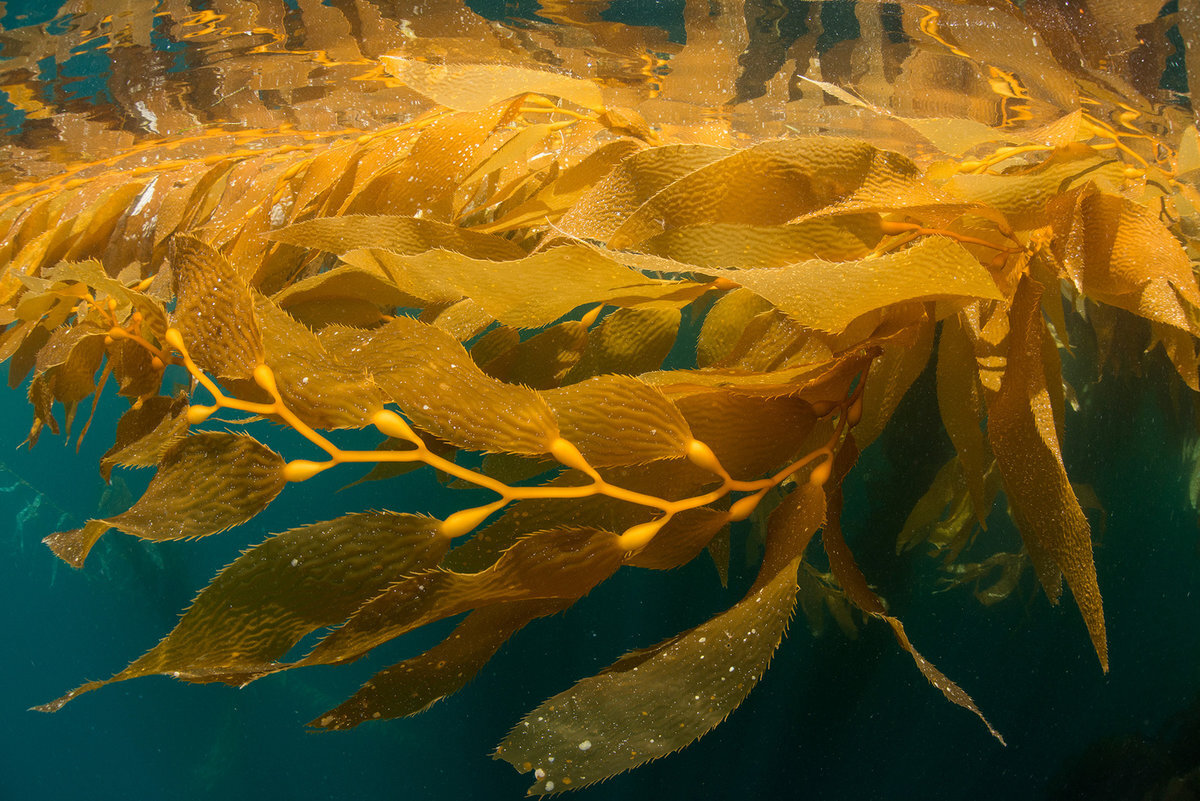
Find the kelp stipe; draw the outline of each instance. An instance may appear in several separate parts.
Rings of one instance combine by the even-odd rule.
[[[277,533],[235,559],[199,595],[167,637],[107,682],[91,682],[40,708],[50,711],[103,684],[152,674],[239,685],[297,666],[346,663],[415,628],[467,612],[441,644],[385,670],[311,724],[325,730],[413,714],[461,688],[518,629],[568,607],[621,568],[664,570],[727,552],[728,524],[752,518],[764,529],[765,555],[746,597],[705,624],[624,657],[532,710],[499,746],[496,755],[535,777],[534,794],[582,787],[681,748],[721,723],[765,672],[801,594],[835,590],[869,620],[880,619],[934,687],[989,725],[968,694],[921,655],[858,565],[842,531],[843,483],[931,359],[935,359],[937,408],[955,452],[898,536],[901,548],[925,539],[963,576],[1003,562],[1011,580],[985,597],[1001,600],[1028,563],[1052,602],[1066,580],[1103,670],[1110,657],[1088,521],[1060,454],[1065,408],[1074,400],[1059,363],[1075,329],[1091,327],[1098,361],[1113,360],[1114,320],[1143,329],[1196,391],[1200,293],[1193,269],[1198,142],[1194,127],[1168,139],[1148,113],[1098,97],[1041,125],[1024,125],[1040,107],[1007,71],[991,73],[1008,91],[995,122],[902,116],[826,81],[815,84],[846,109],[879,115],[889,147],[857,137],[807,136],[719,144],[613,106],[599,83],[523,64],[440,64],[405,56],[381,60],[396,79],[430,98],[434,107],[404,124],[351,135],[267,137],[248,148],[174,161],[170,139],[141,147],[153,168],[126,171],[119,160],[10,189],[0,200],[4,356],[15,379],[30,373],[35,439],[112,380],[131,402],[100,468],[156,466],[148,490],[129,510],[46,538],[54,552],[76,567],[110,528],[152,541],[210,536],[252,519],[295,483],[360,462],[374,481],[422,468],[492,495],[436,520],[419,509],[363,511]],[[1002,491],[1025,546],[1023,554],[991,553],[980,531]],[[308,446],[282,455],[244,430],[244,414],[292,428]],[[691,369],[663,369],[685,317],[702,319]],[[801,574],[812,538],[820,536],[829,576]],[[339,446],[343,429],[374,431],[375,450]],[[919,29],[961,57],[929,8]],[[308,634],[336,626],[301,659],[282,661]],[[168,369],[188,378],[186,394],[165,389]]]

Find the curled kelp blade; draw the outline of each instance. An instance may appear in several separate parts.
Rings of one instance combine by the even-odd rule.
[[[465,686],[514,633],[536,618],[555,613],[569,605],[570,601],[545,600],[507,603],[488,606],[470,613],[445,640],[423,653],[378,672],[349,699],[309,723],[311,727],[329,730],[346,729],[371,720],[390,719],[416,714]]]
[[[83,528],[54,534],[44,540],[54,553],[75,567],[81,567],[88,553],[100,536],[112,528],[152,541],[187,539],[211,535],[246,522],[267,506],[279,493],[285,484],[282,472],[284,460],[272,450],[248,435],[222,432],[200,432],[183,438],[166,450],[155,475],[144,494],[128,511],[110,518],[89,521]]]
[[[114,466],[131,467],[150,467],[158,464],[167,449],[186,434],[188,426],[187,415],[188,402],[184,396],[173,398],[157,395],[147,399],[141,404],[126,411],[118,421],[114,445],[101,457],[100,473],[107,481]]]
[[[577,599],[608,577],[621,565],[624,554],[614,533],[588,528],[564,528],[536,533],[517,541],[491,566],[479,572],[467,574],[441,570],[423,572],[395,582],[358,609],[349,619],[294,666],[341,663],[357,658],[374,647],[421,626],[467,611],[500,603],[555,599]]]
[[[908,249],[877,257],[842,263],[815,260],[774,268],[732,271],[723,270],[716,273],[756,293],[790,316],[809,327],[835,333],[845,330],[854,319],[866,313],[906,301],[960,298],[1001,299],[1001,295],[987,270],[962,246],[946,237],[925,237]]]
[[[1091,529],[1067,476],[1059,443],[1058,427],[1052,410],[1045,401],[1047,390],[1044,357],[1050,353],[1057,362],[1057,354],[1047,338],[1039,303],[1043,287],[1027,275],[1021,282],[1012,309],[1005,370],[998,391],[988,399],[988,434],[1018,526],[1051,601],[1055,600],[1059,582],[1058,573],[1049,573],[1037,555],[1045,555],[1065,578],[1080,611],[1103,669],[1108,667],[1106,628],[1092,551]]]
[[[578,361],[564,377],[563,383],[573,384],[585,378],[610,373],[637,375],[659,368],[676,342],[681,322],[681,313],[675,304],[665,303],[661,305],[649,304],[636,307],[615,309],[589,331],[587,341]]]
[[[304,248],[326,251],[339,255],[366,248],[377,248],[400,254],[411,255],[439,248],[459,253],[473,258],[503,260],[519,258],[527,255],[524,250],[499,236],[479,233],[450,224],[421,218],[392,215],[367,215],[350,214],[334,217],[324,217],[298,222],[272,232],[270,236],[273,240]]]
[[[501,262],[485,259],[475,259],[452,251],[437,250],[415,255],[405,255],[374,248],[352,251],[342,257],[346,263],[387,275],[399,290],[429,302],[448,303],[468,296],[497,321],[519,328],[536,328],[553,322],[579,307],[597,303],[630,306],[648,304],[698,288],[695,281],[650,278],[593,249],[571,244],[552,248],[519,259]]]
[[[947,677],[915,649],[899,619],[889,614],[882,600],[871,588],[846,543],[841,530],[840,517],[843,505],[842,481],[857,459],[858,451],[854,438],[849,437],[835,458],[833,478],[824,488],[828,499],[829,518],[822,534],[822,541],[829,560],[831,573],[850,601],[864,613],[887,623],[892,629],[898,643],[913,659],[916,666],[931,684],[942,693],[947,700],[975,714],[1001,744],[1005,743],[1004,739],[981,712],[969,694]]]
[[[356,513],[277,534],[243,553],[200,592],[175,628],[160,643],[111,679],[87,683],[57,700],[37,708],[42,711],[56,711],[73,698],[107,684],[148,675],[165,674],[191,681],[244,684],[273,669],[277,660],[309,632],[341,622],[370,597],[406,574],[435,566],[449,546],[439,532],[439,521],[427,517],[389,512]]]
[[[545,329],[522,341],[518,330],[505,326],[496,326],[471,347],[471,355],[486,373],[507,383],[521,384],[537,390],[550,389],[561,385],[566,374],[577,365],[588,343],[589,333],[587,324],[580,321],[568,320]]]
[[[796,573],[806,545],[823,520],[825,504],[820,490],[807,483],[790,494],[772,516],[766,557],[757,581],[743,600],[706,623],[650,648],[630,654],[602,672],[545,701],[521,720],[498,748],[495,755],[524,772],[532,772],[535,780],[528,793],[540,795],[587,786],[682,748],[715,727],[741,703],[760,678],[784,634],[796,599]]]
[[[781,224],[855,197],[885,198],[918,181],[918,170],[912,162],[899,154],[883,151],[863,141],[831,137],[801,138],[768,142],[731,153],[702,166],[658,190],[627,217],[607,242],[611,247],[628,248],[671,228],[717,222],[759,225]]]

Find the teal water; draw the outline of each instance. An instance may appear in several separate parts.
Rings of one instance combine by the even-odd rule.
[[[1067,467],[1074,481],[1091,484],[1107,510],[1096,553],[1108,621],[1112,670],[1102,675],[1072,603],[1052,608],[1028,580],[1009,601],[984,609],[965,591],[931,594],[935,570],[926,558],[894,556],[892,543],[907,513],[949,451],[932,410],[930,375],[918,383],[886,436],[865,453],[849,489],[847,532],[864,568],[925,655],[969,692],[1009,744],[1001,748],[973,718],[934,692],[882,626],[867,627],[852,641],[833,628],[818,639],[797,619],[763,681],[727,722],[682,752],[573,796],[583,799],[1142,799],[1168,779],[1200,768],[1200,552],[1200,527],[1186,495],[1191,466],[1181,459],[1191,399],[1178,408],[1156,390],[1166,376],[1151,369],[1143,379],[1109,377],[1089,385],[1082,412],[1067,414]],[[94,469],[120,409],[108,398],[79,454],[47,434],[33,451],[19,447],[28,429],[29,409],[20,386],[0,400],[0,605],[6,642],[0,657],[0,799],[505,799],[522,797],[529,780],[486,756],[518,718],[546,697],[607,665],[617,656],[703,621],[741,596],[752,573],[738,558],[730,588],[722,590],[704,559],[666,576],[625,571],[562,616],[536,623],[515,637],[471,686],[416,718],[321,735],[304,731],[304,724],[348,695],[374,671],[433,643],[446,628],[415,634],[352,666],[285,673],[240,689],[182,684],[158,677],[117,684],[79,699],[52,716],[26,711],[84,681],[116,672],[166,634],[190,599],[241,548],[288,527],[362,508],[414,509],[435,513],[451,502],[432,483],[370,484],[337,493],[345,476],[316,478],[241,529],[194,543],[146,544],[115,533],[103,538],[82,572],[61,565],[39,540],[136,497],[148,475],[126,471],[109,499]],[[64,70],[44,69],[48,79],[70,85],[65,100],[103,105],[106,91],[88,51]],[[681,3],[612,3],[611,20],[660,27],[669,38],[682,36]],[[0,25],[11,30],[56,19],[49,5],[7,2]],[[471,4],[488,17],[537,18],[537,3]],[[14,133],[32,124],[13,108],[6,119]],[[735,555],[745,550],[746,530],[734,532]]]

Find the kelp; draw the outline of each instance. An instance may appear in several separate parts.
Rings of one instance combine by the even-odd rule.
[[[791,128],[745,141],[704,121],[681,124],[662,97],[633,110],[606,83],[493,54],[493,62],[430,58],[415,49],[369,61],[375,75],[424,98],[410,119],[352,133],[283,130],[218,149],[229,137],[171,138],[140,142],[136,170],[123,153],[0,190],[0,348],[15,387],[28,377],[32,444],[43,428],[69,435],[81,404],[113,386],[128,403],[99,470],[155,467],[148,489],[130,509],[45,538],[56,554],[77,568],[110,528],[150,541],[206,537],[249,522],[293,484],[348,465],[371,465],[365,479],[402,482],[412,469],[434,470],[451,488],[484,490],[438,518],[419,508],[356,512],[271,535],[222,569],[159,644],[107,681],[90,682],[39,708],[49,710],[111,682],[162,673],[187,681],[242,685],[287,669],[351,662],[416,628],[465,614],[441,643],[384,670],[310,725],[331,730],[417,713],[464,686],[516,632],[572,605],[620,570],[669,570],[710,557],[726,579],[731,538],[753,525],[766,550],[743,600],[696,627],[626,655],[529,712],[495,754],[535,778],[534,795],[583,787],[686,746],[728,717],[763,675],[798,606],[816,626],[827,609],[844,629],[885,623],[928,681],[1003,741],[965,690],[923,657],[854,558],[855,538],[842,536],[843,483],[855,480],[858,452],[883,436],[923,372],[936,380],[936,412],[954,450],[898,532],[863,532],[938,555],[948,588],[972,583],[984,605],[1009,597],[1029,564],[1052,604],[1066,582],[1103,671],[1110,657],[1085,492],[1071,482],[1063,455],[1066,411],[1079,395],[1063,378],[1062,354],[1095,359],[1096,373],[1128,366],[1114,323],[1139,331],[1191,391],[1199,386],[1200,287],[1195,273],[1200,137],[1148,108],[1113,101],[1132,77],[1058,66],[1042,47],[1022,56],[1046,69],[1025,86],[1016,56],[961,24],[980,8],[920,6],[906,17],[928,46],[903,63],[905,80],[932,76],[944,58],[975,65],[989,94],[988,114],[929,114],[878,95],[873,84],[802,75],[788,109],[836,122],[837,137]],[[302,437],[281,455],[260,439],[264,417]],[[993,534],[1006,510],[1025,547],[1017,553]],[[1003,25],[1028,32],[1014,8],[994,11]],[[829,571],[812,564],[812,540],[822,543]],[[1089,350],[1072,344],[1084,330],[1098,343]],[[1050,11],[1030,0],[1030,20]]]

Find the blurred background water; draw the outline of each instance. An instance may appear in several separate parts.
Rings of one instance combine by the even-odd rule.
[[[934,595],[936,567],[918,554],[894,555],[895,534],[951,448],[937,421],[930,373],[915,385],[888,433],[865,454],[849,490],[847,531],[864,568],[926,656],[966,689],[1009,742],[1001,748],[975,720],[931,689],[883,626],[867,626],[851,639],[834,627],[815,637],[798,617],[762,683],[726,723],[679,754],[575,795],[581,799],[704,798],[1141,799],[1200,766],[1199,528],[1187,495],[1192,473],[1177,401],[1159,394],[1152,370],[1147,379],[1074,377],[1087,390],[1082,412],[1068,414],[1066,461],[1072,479],[1093,486],[1106,511],[1096,550],[1108,621],[1112,670],[1102,675],[1072,603],[1051,607],[1029,579],[1008,601],[983,608],[966,588]],[[0,658],[0,799],[177,799],[274,797],[291,799],[516,798],[529,780],[486,756],[524,712],[624,653],[701,622],[738,599],[753,577],[748,531],[735,530],[732,584],[723,590],[706,558],[665,576],[625,570],[564,614],[519,633],[470,686],[416,718],[318,735],[303,725],[344,698],[374,671],[435,642],[446,627],[414,634],[353,666],[282,673],[239,690],[150,678],[108,687],[49,716],[27,711],[83,681],[115,673],[165,634],[197,591],[238,551],[269,533],[365,507],[448,512],[453,501],[426,476],[338,491],[347,477],[322,476],[240,529],[199,542],[150,545],[115,533],[102,539],[82,572],[61,565],[40,542],[42,536],[129,505],[149,476],[127,470],[106,487],[94,470],[121,408],[107,397],[80,452],[47,435],[32,451],[21,447],[31,416],[21,387],[0,399],[0,605],[7,642]],[[825,61],[827,71],[863,57],[862,8],[851,2],[384,2],[380,0],[141,0],[6,1],[0,10],[0,182],[17,183],[60,171],[63,164],[103,159],[156,137],[178,137],[180,154],[199,155],[247,132],[289,130],[334,138],[408,117],[426,103],[378,70],[376,56],[402,48],[451,57],[467,42],[482,60],[518,53],[599,76],[669,124],[713,125],[754,137],[810,124],[851,130],[856,123],[797,87],[803,53]],[[1163,91],[1184,91],[1179,54],[1165,28],[1153,61]],[[905,5],[878,6],[885,46],[906,46]],[[931,84],[928,101],[973,112],[971,92],[939,96]],[[276,448],[300,447],[272,431]],[[1031,103],[1033,121],[1050,110]],[[713,47],[691,52],[707,36]]]

